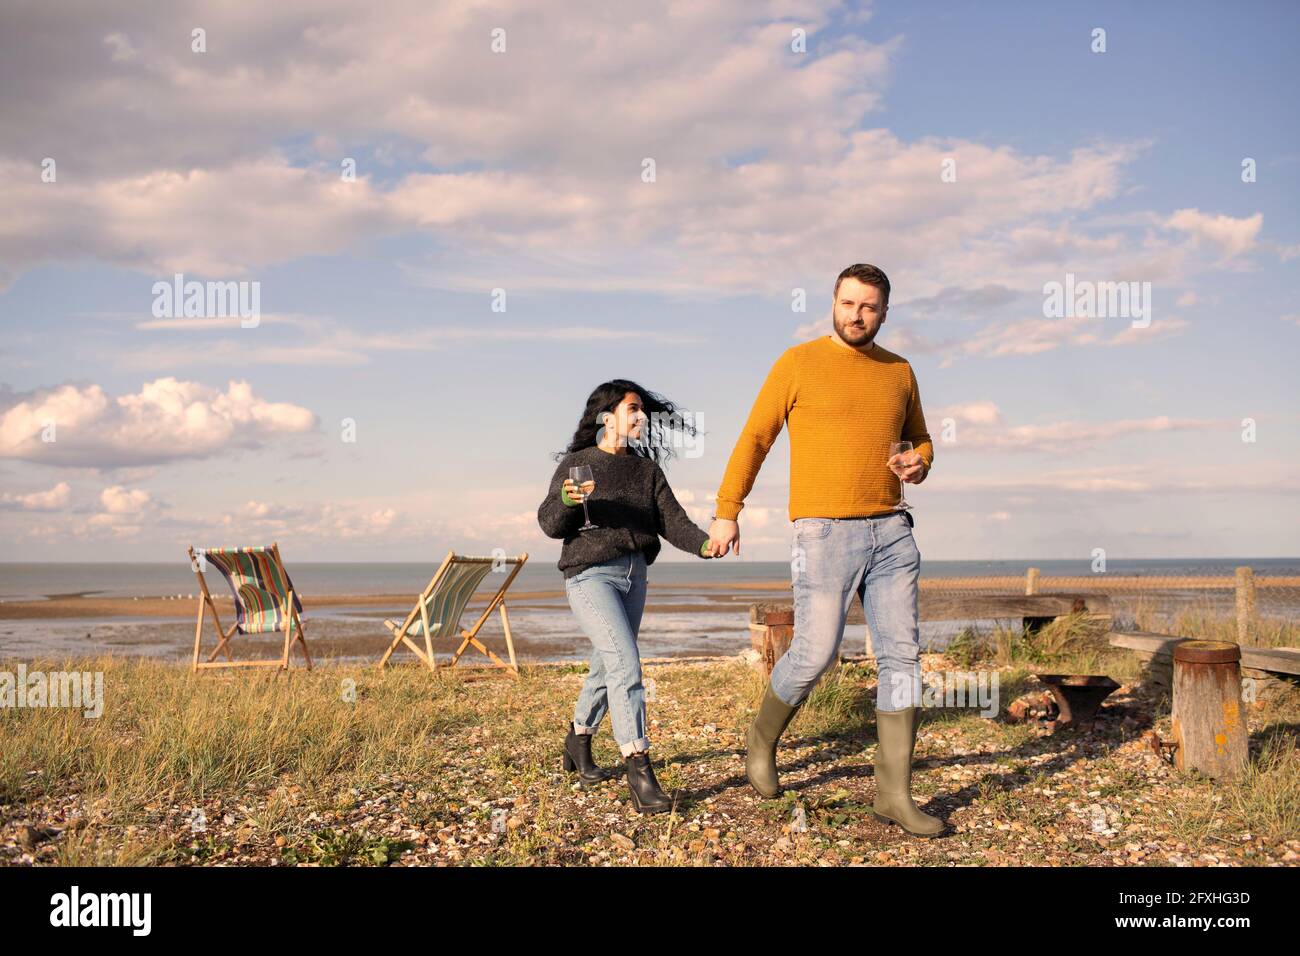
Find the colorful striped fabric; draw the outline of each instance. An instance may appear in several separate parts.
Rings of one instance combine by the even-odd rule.
[[[493,565],[489,563],[464,564],[453,562],[445,570],[438,584],[425,601],[430,623],[431,637],[455,632],[467,604]],[[423,635],[423,620],[418,616],[407,633],[413,635]]]
[[[266,547],[204,549],[197,552],[201,559],[205,559],[225,577],[234,594],[237,630],[243,634],[283,631],[285,624],[285,606],[289,590],[294,590],[291,580],[271,549]],[[301,614],[302,606],[296,591],[293,606]]]

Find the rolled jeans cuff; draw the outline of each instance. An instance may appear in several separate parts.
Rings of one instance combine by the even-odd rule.
[[[634,753],[648,751],[650,742],[648,737],[644,736],[626,744],[620,744],[620,751],[623,757],[629,757]]]
[[[576,721],[572,723],[574,733],[578,735],[594,735],[596,728],[587,727],[578,723]]]

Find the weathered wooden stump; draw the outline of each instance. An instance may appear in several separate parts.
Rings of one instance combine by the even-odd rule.
[[[1174,647],[1172,726],[1175,749],[1175,765],[1184,772],[1196,770],[1218,779],[1233,778],[1242,772],[1248,761],[1247,727],[1241,701],[1240,646],[1230,642],[1185,640]]]
[[[752,647],[759,653],[758,665],[765,675],[769,677],[776,662],[788,649],[794,634],[794,611],[789,605],[756,604],[751,606],[750,615]]]

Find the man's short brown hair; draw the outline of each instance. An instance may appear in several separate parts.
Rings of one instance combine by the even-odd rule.
[[[848,267],[841,272],[837,279],[833,295],[835,301],[838,297],[838,290],[842,281],[846,278],[853,278],[864,284],[876,287],[883,293],[883,304],[887,306],[890,292],[890,283],[884,272],[876,266],[870,264],[858,263]]]

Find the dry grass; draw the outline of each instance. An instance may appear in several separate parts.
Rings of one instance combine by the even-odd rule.
[[[1137,629],[1162,634],[1192,636],[1206,640],[1239,641],[1238,625],[1235,616],[1225,614],[1206,602],[1185,602],[1181,609],[1171,614],[1159,610],[1160,605],[1143,595],[1133,603],[1133,618]],[[1260,647],[1300,647],[1300,623],[1282,617],[1259,615],[1251,626],[1248,644]]]
[[[763,692],[763,680],[741,661],[654,667],[658,698],[649,706],[657,771],[664,786],[680,790],[677,813],[648,819],[631,812],[621,779],[584,792],[558,771],[558,745],[584,668],[527,669],[519,680],[399,667],[385,671],[328,662],[313,672],[203,674],[146,659],[29,662],[28,669],[104,671],[106,709],[99,720],[65,709],[0,710],[0,862],[59,864],[282,863],[349,864],[675,864],[1018,863],[1250,863],[1300,860],[1300,764],[1295,751],[1300,695],[1290,693],[1248,712],[1255,758],[1246,777],[1230,785],[1183,777],[1147,750],[1140,737],[1150,727],[1168,730],[1166,702],[1133,684],[1115,694],[1095,731],[1055,733],[955,709],[926,711],[913,785],[919,804],[931,797],[956,830],[947,840],[925,842],[886,828],[872,818],[875,672],[869,664],[844,664],[819,685],[783,739],[781,761],[786,797],[763,801],[743,781],[743,733]],[[999,672],[1003,705],[1033,686],[1032,670],[1101,670],[1123,679],[1142,670],[1131,656],[1099,645],[1081,621],[1063,621],[1053,629],[962,641],[949,656],[926,655],[928,669],[982,667]],[[619,762],[606,725],[596,737],[596,757],[607,766]]]

